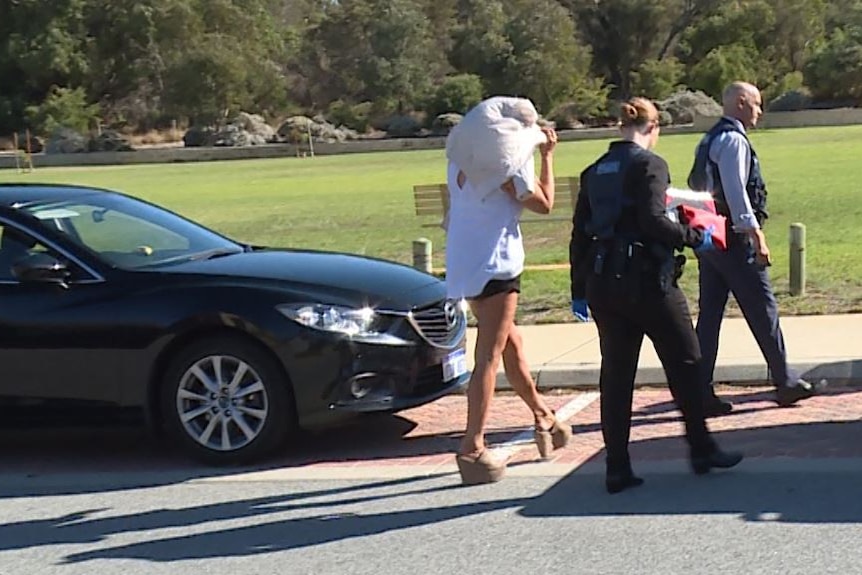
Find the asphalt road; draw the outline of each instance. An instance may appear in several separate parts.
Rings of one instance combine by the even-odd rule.
[[[0,575],[180,574],[436,574],[653,573],[667,575],[699,573],[856,573],[862,557],[862,459],[773,459],[746,461],[736,470],[695,478],[680,461],[656,462],[637,466],[648,482],[641,488],[610,497],[603,491],[601,470],[592,463],[578,470],[521,466],[499,484],[464,489],[452,474],[354,481],[255,480],[255,476],[225,475],[194,480],[180,470],[73,471],[41,475],[0,471]]]

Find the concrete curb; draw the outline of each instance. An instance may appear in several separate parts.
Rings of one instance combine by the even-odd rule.
[[[539,388],[544,390],[563,389],[593,390],[598,389],[600,370],[599,364],[556,364],[530,368]],[[837,361],[832,357],[821,361],[815,360],[793,363],[792,367],[798,371],[806,380],[817,383],[824,379],[834,385],[862,384],[862,376],[856,362],[846,361]],[[770,385],[769,371],[763,362],[753,363],[740,362],[735,364],[715,365],[715,381],[723,385],[737,386]],[[645,366],[639,368],[635,380],[635,387],[655,386],[665,386],[667,382],[663,369],[659,366]],[[497,374],[496,390],[512,390],[503,372]]]

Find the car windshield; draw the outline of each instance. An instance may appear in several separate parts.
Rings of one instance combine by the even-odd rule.
[[[55,228],[66,234],[79,244],[99,255],[110,264],[116,267],[131,269],[153,267],[195,259],[205,259],[245,251],[242,246],[177,215],[153,205],[122,195],[104,192],[81,195],[60,201],[24,204],[17,207],[42,221],[44,225]]]

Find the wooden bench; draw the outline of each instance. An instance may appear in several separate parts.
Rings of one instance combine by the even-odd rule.
[[[433,221],[425,221],[421,227],[436,227],[441,226],[448,212],[449,206],[449,199],[448,188],[446,184],[425,184],[413,186],[413,190],[415,213],[417,217],[424,219],[433,219]],[[579,177],[556,177],[555,182],[555,202],[551,214],[543,215],[524,208],[520,221],[527,223],[557,221],[571,221],[579,190]]]

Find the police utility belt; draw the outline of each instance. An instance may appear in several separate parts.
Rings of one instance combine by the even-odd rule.
[[[656,288],[662,293],[666,293],[682,274],[683,267],[685,263],[685,256],[680,254],[675,257],[665,248],[653,245],[646,245],[641,241],[622,238],[614,238],[606,240],[594,238],[592,249],[592,273],[603,278],[610,283],[610,287],[620,295],[634,301],[640,299],[645,289]]]

